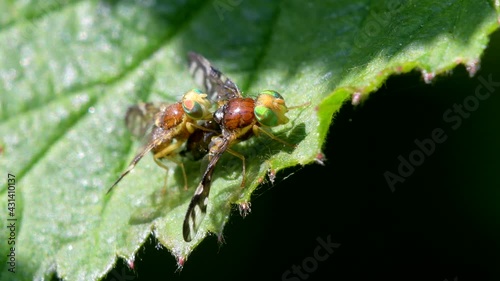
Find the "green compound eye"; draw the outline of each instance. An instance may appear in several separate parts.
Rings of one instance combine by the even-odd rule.
[[[203,93],[200,89],[196,88],[194,88],[190,91],[197,93],[198,94],[203,94]]]
[[[209,110],[211,106],[210,101],[206,100],[206,95],[200,90],[195,88],[187,92],[184,96],[182,100],[182,106],[184,111],[187,116],[193,119],[200,119],[207,118],[210,114]]]
[[[283,99],[283,98],[277,91],[271,90],[265,90],[260,93],[262,96],[262,94],[269,95],[277,99]]]
[[[185,113],[190,117],[194,119],[199,119],[203,117],[204,113],[204,112],[203,108],[201,104],[195,101],[191,100],[185,100],[182,102],[182,106]]]
[[[256,101],[254,112],[255,115],[260,124],[270,127],[281,125],[287,123],[288,119],[285,115],[288,110],[286,106],[285,102],[282,96],[277,92],[273,90],[265,90],[260,93]]]
[[[276,114],[272,109],[265,107],[267,106],[260,105],[262,106],[256,106],[254,109],[254,113],[259,123],[260,123],[265,126],[271,127],[276,126],[279,124],[278,116]]]

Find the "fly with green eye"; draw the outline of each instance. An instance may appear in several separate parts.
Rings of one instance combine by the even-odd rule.
[[[127,168],[109,189],[107,194],[132,170],[145,154],[151,151],[155,162],[161,167],[168,170],[167,166],[160,161],[166,159],[172,161],[180,166],[183,174],[184,182],[184,189],[187,189],[187,178],[183,163],[175,158],[179,153],[183,144],[188,141],[190,136],[198,131],[209,131],[213,132],[214,129],[208,128],[197,124],[198,120],[204,121],[212,119],[211,102],[207,99],[207,95],[198,89],[193,89],[185,93],[181,101],[170,105],[163,103],[157,105],[150,103],[142,103],[129,108],[126,115],[126,124],[130,132],[137,137],[144,136],[144,143]]]
[[[195,53],[189,53],[189,61],[191,74],[199,84],[203,85],[208,95],[214,100],[218,101],[219,106],[214,115],[214,120],[221,128],[221,134],[213,138],[209,146],[208,159],[208,165],[188,207],[183,224],[183,237],[186,242],[191,241],[197,232],[206,214],[213,172],[221,156],[227,151],[242,160],[242,175],[241,188],[245,186],[246,177],[245,156],[231,149],[234,144],[247,139],[262,132],[271,138],[289,146],[296,147],[274,136],[267,128],[286,124],[289,120],[285,115],[291,108],[287,107],[284,99],[277,91],[271,90],[262,91],[256,98],[245,98],[234,82],[225,76],[204,57]]]

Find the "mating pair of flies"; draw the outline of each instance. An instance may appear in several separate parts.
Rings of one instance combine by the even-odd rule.
[[[213,171],[221,156],[227,151],[242,160],[242,176],[241,187],[245,187],[245,156],[231,149],[231,145],[245,140],[261,132],[273,139],[288,145],[294,146],[276,137],[265,128],[286,124],[290,120],[284,115],[293,107],[287,107],[283,98],[279,93],[273,90],[262,91],[255,99],[243,96],[237,85],[218,70],[204,57],[195,53],[188,53],[189,69],[197,84],[202,86],[204,92],[195,88],[185,93],[181,101],[173,104],[164,104],[142,103],[129,108],[126,115],[126,124],[132,134],[139,137],[144,136],[144,144],[126,169],[111,187],[108,192],[125,176],[131,171],[144,155],[151,151],[155,162],[164,169],[168,169],[160,160],[169,159],[180,166],[183,174],[186,190],[187,188],[187,178],[183,163],[176,158],[185,144],[184,150],[191,154],[194,159],[199,159],[208,153],[208,164],[199,184],[190,202],[183,224],[183,238],[187,242],[192,240],[206,214]],[[217,104],[217,109],[212,113],[213,104]]]

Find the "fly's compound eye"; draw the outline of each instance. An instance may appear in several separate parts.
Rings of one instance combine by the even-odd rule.
[[[195,88],[190,91],[193,92],[197,94],[204,94],[203,91],[199,90],[201,89]]]
[[[271,127],[279,125],[278,124],[278,117],[275,112],[274,113],[272,109],[265,107],[267,106],[256,106],[254,110],[254,113],[259,123],[260,123],[265,126]]]
[[[260,95],[269,95],[276,99],[279,99],[284,100],[282,96],[276,91],[272,90],[265,90],[261,92]]]
[[[282,96],[277,92],[273,90],[265,90],[260,93],[257,99],[255,108],[254,109],[254,113],[259,123],[265,126],[271,127],[276,126],[287,123],[289,119],[284,115],[288,110],[286,106],[285,102]]]
[[[206,98],[207,95],[202,92],[201,90],[197,89],[192,89],[184,95],[182,102],[182,106],[184,111],[190,118],[195,119],[202,119],[210,115],[209,108],[210,110],[211,104]]]
[[[198,102],[191,100],[186,100],[182,102],[183,109],[186,114],[190,117],[194,119],[199,119],[203,117],[203,110],[202,106]]]

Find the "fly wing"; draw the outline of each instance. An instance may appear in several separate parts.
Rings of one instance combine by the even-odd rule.
[[[139,148],[137,153],[126,169],[109,189],[106,194],[108,194],[128,173],[134,169],[136,165],[147,153],[164,144],[171,141],[174,137],[171,130],[165,130],[162,128],[158,127],[153,124],[153,125],[149,127],[149,131],[145,136],[143,140],[143,145]]]
[[[183,224],[183,237],[186,242],[190,242],[196,234],[207,212],[208,201],[211,185],[212,175],[216,165],[220,158],[229,146],[230,142],[227,138],[222,138],[215,153],[211,158],[193,197],[190,202]]]
[[[160,118],[166,107],[164,103],[159,104],[147,103],[140,103],[129,108],[126,114],[125,120],[128,130],[136,137],[142,139],[142,144],[134,158],[130,163],[127,168],[114,183],[109,189],[106,194],[110,192],[128,173],[134,169],[136,165],[147,153],[163,143],[171,140],[172,138],[171,132],[163,129],[155,125],[156,118]]]
[[[125,177],[129,172],[133,170],[137,163],[142,159],[144,155],[150,151],[155,147],[156,143],[152,142],[147,145],[142,147],[131,162],[127,168],[114,183],[108,190],[106,194],[110,193],[113,188],[121,181],[123,177]]]
[[[158,121],[164,116],[166,110],[170,104],[166,103],[153,103],[140,103],[128,108],[125,119],[127,128],[134,137],[141,141],[141,149],[148,146],[152,143],[156,146],[166,141],[170,141],[172,137],[169,131],[157,126]]]
[[[138,139],[142,139],[145,135],[151,128],[154,123],[154,119],[157,113],[160,112],[162,107],[166,107],[166,104],[162,103],[144,103],[140,103],[129,107],[125,116],[125,122],[128,129],[132,135]]]
[[[241,91],[239,89],[236,84],[216,68],[212,66],[210,62],[206,58],[199,54],[192,52],[188,53],[189,70],[195,81],[198,85],[202,86],[205,92],[210,100],[216,102],[227,100],[238,97],[242,97]]]

